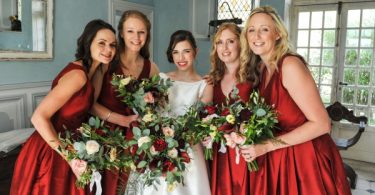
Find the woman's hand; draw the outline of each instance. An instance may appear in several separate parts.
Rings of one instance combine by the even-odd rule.
[[[211,137],[212,136],[208,136],[204,138],[202,142],[201,142],[203,146],[207,148],[212,147],[212,143],[213,141]]]
[[[82,160],[76,159],[74,159],[70,161],[69,160],[69,164],[73,172],[79,181],[81,175],[84,173],[87,167],[87,162]]]
[[[131,115],[127,116],[115,113],[113,113],[111,117],[110,117],[108,121],[124,127],[129,127],[131,123],[132,122],[137,120],[139,116],[140,115]]]
[[[208,85],[213,85],[213,79],[214,78],[210,77],[210,75],[204,75],[203,78],[206,82]]]
[[[267,143],[261,144],[248,145],[244,145],[240,147],[241,151],[241,154],[245,161],[250,162],[254,161],[257,157],[261,156],[271,151],[270,148],[268,141]]]

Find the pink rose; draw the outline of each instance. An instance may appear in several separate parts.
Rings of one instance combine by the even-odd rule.
[[[144,96],[144,101],[147,103],[154,103],[154,101],[155,101],[153,96],[151,92],[147,92]]]
[[[236,144],[229,134],[224,134],[224,137],[226,141],[226,145],[231,148],[235,148]]]
[[[172,128],[168,127],[164,127],[162,128],[163,134],[167,137],[174,137],[174,130]]]
[[[246,139],[245,137],[235,132],[231,132],[230,135],[230,136],[234,143],[238,144],[239,145],[243,145],[245,143]]]

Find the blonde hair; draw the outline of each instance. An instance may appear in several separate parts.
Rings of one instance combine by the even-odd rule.
[[[240,65],[240,75],[245,75],[247,80],[252,81],[255,87],[259,82],[259,74],[260,76],[259,66],[258,66],[261,60],[260,57],[252,52],[249,46],[247,38],[247,34],[249,26],[250,19],[256,14],[263,13],[269,15],[272,19],[275,26],[275,30],[278,34],[280,38],[276,42],[273,53],[272,53],[268,62],[271,67],[275,67],[277,70],[277,63],[285,54],[289,53],[293,53],[291,47],[288,37],[288,33],[286,28],[277,12],[272,7],[268,6],[261,6],[263,7],[258,7],[251,11],[250,15],[246,22],[244,29],[242,31],[240,40],[241,44]],[[240,78],[243,80],[244,78]]]
[[[225,63],[221,60],[220,59],[217,53],[217,46],[216,44],[222,34],[223,31],[228,29],[229,30],[233,33],[235,34],[238,39],[240,38],[241,30],[236,24],[232,23],[224,23],[219,26],[219,27],[212,41],[211,47],[210,56],[211,69],[209,73],[210,76],[213,80],[214,84],[216,84],[221,81],[225,73],[226,69]],[[238,71],[237,70],[236,76],[237,80],[240,80],[240,76]]]

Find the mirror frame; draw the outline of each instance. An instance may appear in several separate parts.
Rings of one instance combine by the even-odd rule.
[[[43,59],[47,60],[53,58],[53,6],[54,8],[53,1],[55,0],[45,0],[47,4],[47,9],[46,7],[47,12],[46,33],[46,51],[41,52],[39,51],[35,51],[31,52],[27,51],[6,51],[0,50],[0,61],[5,61],[26,60],[38,60]]]

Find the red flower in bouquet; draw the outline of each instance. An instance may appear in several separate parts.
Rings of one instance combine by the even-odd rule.
[[[97,129],[96,128],[95,133],[101,136],[104,136],[106,133],[101,129]]]
[[[172,171],[174,170],[176,166],[175,166],[173,162],[169,160],[165,160],[163,163],[163,172]]]
[[[156,139],[153,144],[153,145],[155,149],[155,151],[159,152],[164,151],[167,147],[167,143],[162,139]]]
[[[207,105],[206,107],[205,105],[205,110],[207,111],[208,115],[215,114],[217,110],[215,106],[211,106]]]
[[[189,163],[190,163],[190,159],[191,161],[190,157],[187,152],[180,152],[180,158],[181,156],[184,160],[184,162]]]
[[[220,116],[226,116],[230,114],[230,112],[229,108],[224,108],[220,114]]]
[[[250,109],[246,108],[245,108],[241,110],[239,114],[239,118],[240,122],[242,122],[248,120],[249,120],[250,116],[254,114],[253,113]]]
[[[235,127],[235,125],[233,124],[231,124],[227,122],[226,122],[223,124],[219,127],[218,126],[218,131],[222,131],[226,133],[229,133],[233,131]]]

